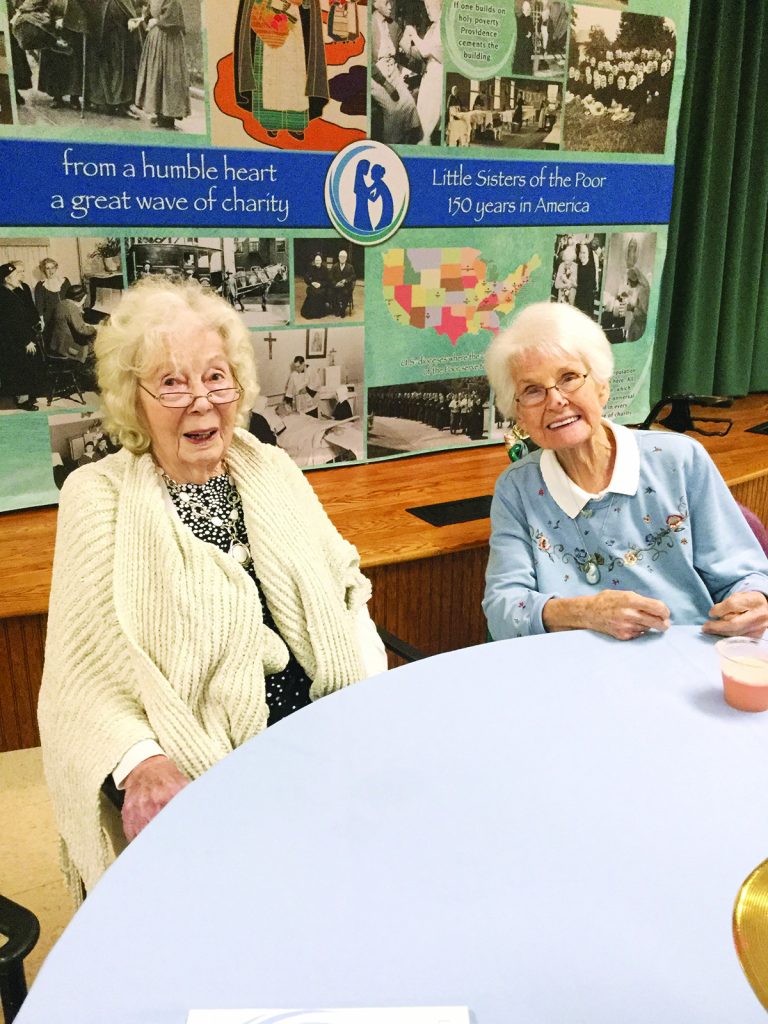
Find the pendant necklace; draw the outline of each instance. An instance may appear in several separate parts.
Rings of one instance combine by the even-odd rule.
[[[227,535],[229,542],[227,553],[245,569],[251,565],[253,560],[249,546],[238,534],[238,528],[242,520],[242,500],[228,473],[221,477],[225,487],[224,494],[219,498],[220,506],[216,509],[212,508],[193,490],[187,490],[188,487],[199,488],[200,485],[185,485],[176,483],[162,470],[161,475],[172,499],[196,521],[209,523]],[[209,493],[206,497],[210,499],[215,496]]]
[[[583,548],[587,553],[587,559],[582,563],[577,563],[578,567],[584,574],[586,582],[595,587],[601,580],[601,573],[599,565],[596,558],[597,552],[589,553],[586,541],[582,532],[580,523],[577,516],[576,525],[583,544]],[[608,514],[614,506],[615,498],[611,496],[604,514],[601,526],[603,535],[608,519]],[[585,517],[591,519],[593,515],[590,509],[589,515]],[[584,509],[579,513],[579,517],[584,516]],[[599,537],[601,533],[595,534]]]

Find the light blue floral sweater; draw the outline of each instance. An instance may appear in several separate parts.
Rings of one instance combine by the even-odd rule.
[[[552,455],[537,451],[504,471],[498,480],[491,509],[492,532],[483,606],[494,640],[543,633],[542,609],[549,598],[594,595],[604,589],[630,590],[662,601],[669,607],[673,624],[703,624],[712,605],[737,591],[756,590],[768,595],[768,561],[713,462],[699,443],[684,435],[611,427],[617,436],[622,434],[616,461],[623,450],[624,468],[634,460],[635,469],[623,474],[625,494],[613,489],[616,471],[605,496],[587,501],[579,513],[558,494],[559,504],[545,480],[552,482]]]

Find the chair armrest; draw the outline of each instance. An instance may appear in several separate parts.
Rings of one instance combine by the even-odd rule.
[[[377,626],[377,631],[386,648],[409,663],[417,660],[421,660],[429,656],[399,638],[381,626]]]
[[[40,930],[39,922],[36,916],[29,910],[0,895],[0,933],[8,937],[8,942],[0,947],[0,973],[7,971],[26,957],[38,941]]]

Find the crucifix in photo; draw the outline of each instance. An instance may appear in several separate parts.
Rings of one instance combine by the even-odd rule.
[[[263,340],[268,344],[269,348],[269,360],[272,360],[273,356],[272,357],[273,344],[278,340],[271,332],[265,336]]]

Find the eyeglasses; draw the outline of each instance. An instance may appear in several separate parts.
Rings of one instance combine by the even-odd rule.
[[[589,373],[580,374],[575,372],[566,372],[559,379],[556,384],[546,387],[542,385],[531,385],[525,388],[521,394],[515,396],[515,400],[524,407],[533,407],[544,403],[550,390],[556,389],[562,395],[567,395],[576,392],[584,385]]]
[[[236,387],[231,387],[208,390],[202,394],[196,394],[188,392],[167,391],[156,395],[139,382],[139,387],[165,407],[170,408],[185,409],[191,407],[199,397],[206,397],[209,402],[216,405],[224,405],[233,403],[242,395],[243,390],[238,381]]]

